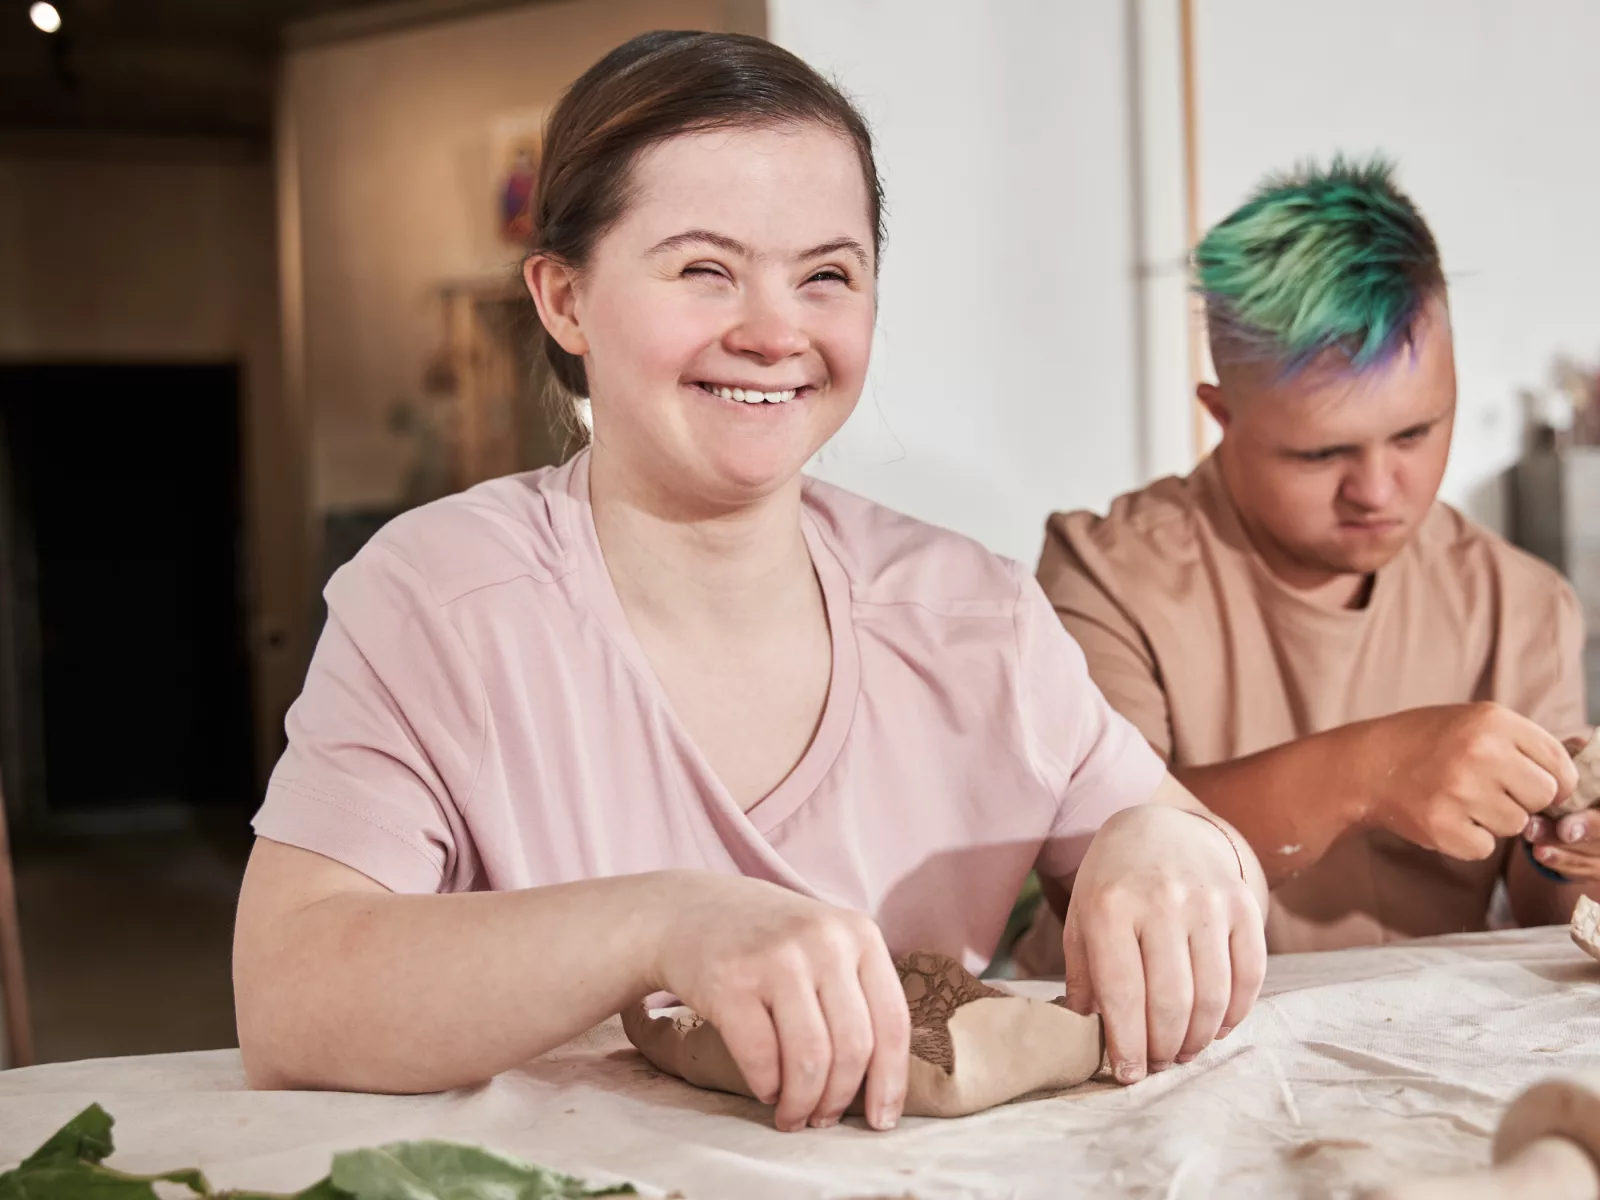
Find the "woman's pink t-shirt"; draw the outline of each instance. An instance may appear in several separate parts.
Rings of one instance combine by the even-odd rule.
[[[253,826],[260,836],[335,858],[398,893],[522,888],[675,867],[748,875],[875,917],[892,951],[939,950],[981,970],[991,956],[1029,868],[1064,878],[1075,870],[1092,834],[1109,815],[1150,797],[1165,768],[1135,729],[1109,707],[1031,575],[970,541],[812,480],[804,486],[803,528],[824,594],[834,648],[830,689],[815,740],[789,776],[747,813],[736,805],[683,729],[631,631],[603,561],[588,500],[588,453],[560,467],[490,482],[398,517],[331,580],[326,593],[330,613],[302,694],[287,716],[288,743]],[[729,721],[760,721],[760,712],[729,712]]]

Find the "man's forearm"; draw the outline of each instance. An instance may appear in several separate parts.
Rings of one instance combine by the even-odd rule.
[[[1369,723],[1358,723],[1301,739],[1229,762],[1172,771],[1178,780],[1204,804],[1235,827],[1254,847],[1270,885],[1275,887],[1320,859],[1338,838],[1363,823],[1370,808],[1370,763],[1365,752]]]

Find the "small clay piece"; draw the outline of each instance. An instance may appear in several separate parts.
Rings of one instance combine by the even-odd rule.
[[[1526,1200],[1600,1200],[1600,1073],[1575,1073],[1542,1080],[1516,1098],[1501,1119],[1493,1141],[1492,1166],[1457,1176],[1413,1181],[1376,1192],[1371,1200]]]
[[[1573,793],[1565,800],[1545,810],[1547,815],[1557,818],[1594,807],[1600,802],[1600,727],[1588,737],[1573,737],[1565,739],[1563,744],[1572,757],[1578,773],[1578,783]]]
[[[1593,958],[1600,960],[1600,904],[1586,896],[1580,896],[1575,907],[1570,924],[1570,935],[1575,944]]]
[[[1076,1015],[1060,1001],[1044,1001],[1010,995],[979,981],[954,960],[938,954],[914,953],[896,962],[912,1024],[905,1115],[948,1117],[968,1115],[1034,1092],[1067,1088],[1088,1080],[1103,1065],[1104,1043],[1100,1018]],[[697,1086],[748,1096],[753,1094],[714,1027],[685,1008],[652,1017],[641,1004],[621,1014],[628,1039],[657,1068]],[[858,1095],[848,1111],[859,1115],[864,1100]]]

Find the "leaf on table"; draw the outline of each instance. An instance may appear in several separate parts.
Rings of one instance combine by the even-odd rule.
[[[336,1155],[331,1176],[332,1185],[358,1200],[578,1200],[589,1197],[638,1194],[630,1184],[595,1189],[581,1180],[470,1146],[434,1141],[413,1141]]]
[[[631,1184],[596,1189],[575,1178],[469,1146],[429,1141],[407,1142],[335,1155],[332,1174],[291,1197],[247,1192],[215,1193],[199,1170],[179,1170],[156,1175],[130,1175],[102,1165],[113,1151],[112,1118],[98,1105],[91,1105],[56,1133],[17,1168],[0,1174],[0,1200],[167,1200],[153,1187],[157,1182],[186,1186],[201,1200],[585,1200],[590,1197],[637,1194]]]
[[[92,1104],[56,1132],[18,1167],[0,1175],[0,1200],[161,1200],[153,1185],[159,1181],[184,1185],[202,1196],[210,1196],[209,1184],[198,1170],[182,1170],[147,1176],[130,1175],[101,1165],[114,1149],[111,1133],[113,1118],[97,1104]]]
[[[90,1163],[17,1169],[0,1176],[0,1200],[165,1200],[152,1185],[157,1182],[170,1182],[184,1185],[205,1198],[211,1194],[203,1176],[197,1171],[180,1171],[148,1176],[130,1175]]]
[[[99,1104],[91,1104],[54,1134],[19,1166],[18,1170],[72,1163],[98,1163],[111,1154],[114,1148],[111,1133],[113,1119]]]

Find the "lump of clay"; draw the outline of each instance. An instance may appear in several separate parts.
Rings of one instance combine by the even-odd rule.
[[[1072,1087],[1090,1078],[1103,1065],[1104,1043],[1100,1018],[1077,1015],[1058,1001],[1049,1002],[1010,995],[982,983],[953,960],[938,954],[914,953],[896,962],[912,1023],[905,1115],[947,1117],[968,1115],[1034,1092]],[[655,1067],[699,1087],[749,1096],[753,1094],[716,1030],[696,1014],[682,1009],[652,1017],[641,1003],[621,1015],[629,1039]],[[859,1093],[848,1112],[860,1114],[863,1101]]]
[[[1588,737],[1576,737],[1565,739],[1563,744],[1571,755],[1578,772],[1578,783],[1573,793],[1565,800],[1545,810],[1550,816],[1559,817],[1594,807],[1600,802],[1600,727]]]
[[[1575,907],[1570,925],[1570,934],[1574,943],[1592,957],[1600,961],[1600,905],[1587,896],[1580,896]]]

